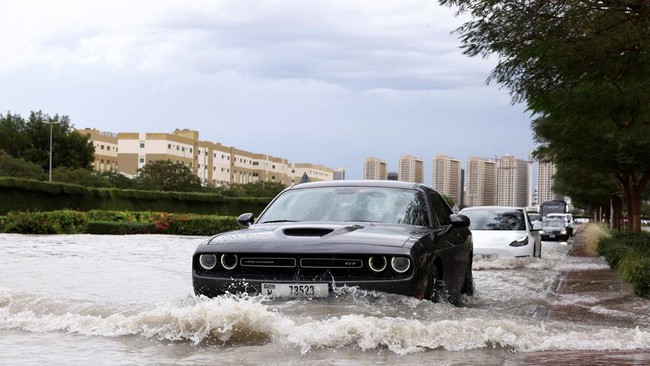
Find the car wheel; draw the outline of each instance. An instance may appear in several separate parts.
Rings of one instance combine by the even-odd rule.
[[[461,293],[466,295],[469,296],[473,296],[474,294],[474,285],[472,269],[472,260],[470,257],[468,268],[465,275],[465,278],[463,286],[461,290]]]
[[[425,298],[430,300],[435,303],[439,303],[446,298],[446,292],[444,287],[444,283],[441,279],[437,265],[433,265],[431,272],[431,276],[429,282]]]

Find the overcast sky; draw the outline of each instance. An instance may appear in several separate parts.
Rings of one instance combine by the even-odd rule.
[[[0,113],[17,113],[26,118],[32,110],[68,116],[76,128],[93,128],[113,132],[171,132],[178,127],[199,130],[200,139],[296,161],[346,168],[348,180],[361,178],[364,157],[375,156],[386,161],[390,171],[396,170],[399,155],[413,155],[425,161],[425,183],[431,183],[432,158],[441,153],[466,161],[469,156],[493,157],[511,154],[524,159],[535,148],[530,127],[530,117],[522,104],[512,105],[507,90],[485,82],[496,60],[462,56],[458,35],[451,33],[463,22],[451,9],[440,7],[435,0],[203,0],[53,1],[0,0]]]

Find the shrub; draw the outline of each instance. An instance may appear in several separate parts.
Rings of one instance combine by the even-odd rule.
[[[34,234],[68,234],[79,233],[102,234],[165,234],[207,236],[239,228],[236,218],[231,216],[223,216],[188,214],[175,214],[145,211],[139,212],[94,210],[86,212],[63,210],[61,211],[37,212],[11,212],[5,217],[0,217],[0,231],[15,233]]]
[[[222,232],[238,229],[239,227],[236,217],[226,216],[212,216],[192,215],[170,214],[164,214],[154,221],[158,232],[166,234],[185,235],[193,235],[202,236],[213,235]]]
[[[113,235],[136,234],[153,234],[157,233],[156,226],[154,223],[133,222],[116,222],[92,221],[87,224],[86,232],[89,234],[102,234]]]
[[[138,221],[134,212],[126,211],[95,210],[91,210],[85,213],[89,221],[98,222],[133,222]]]
[[[83,213],[69,210],[62,210],[60,211],[36,212],[9,212],[6,217],[3,229],[6,232],[15,233],[38,234],[72,234],[84,232],[87,221]]]
[[[622,278],[633,286],[635,294],[642,297],[646,297],[650,296],[650,233],[643,232],[639,234],[635,234],[626,232],[620,232],[604,238],[600,241],[598,250],[601,255],[603,255],[610,266],[617,271]]]

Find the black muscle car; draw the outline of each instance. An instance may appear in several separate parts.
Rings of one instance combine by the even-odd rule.
[[[425,185],[403,182],[366,180],[362,181],[330,181],[298,184],[288,188],[275,197],[256,220],[250,213],[239,216],[238,221],[243,229],[215,235],[199,246],[193,256],[193,287],[197,295],[215,296],[226,293],[247,293],[283,297],[327,297],[334,288],[341,286],[357,286],[362,289],[373,290],[435,300],[445,299],[457,305],[462,294],[473,295],[472,260],[474,252],[468,217],[453,213],[440,194]]]

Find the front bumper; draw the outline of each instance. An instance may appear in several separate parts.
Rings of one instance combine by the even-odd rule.
[[[569,234],[551,233],[547,233],[543,234],[540,234],[541,240],[546,241],[568,241],[569,237]]]
[[[223,278],[208,276],[203,276],[193,271],[193,287],[196,295],[204,295],[209,297],[213,297],[227,293],[236,294],[246,293],[250,295],[255,295],[260,293],[262,283],[293,283],[304,284],[317,283],[313,281],[283,281],[260,279],[245,279]],[[421,298],[424,294],[425,289],[422,283],[418,283],[413,276],[404,279],[392,280],[347,280],[339,282],[334,278],[327,282],[330,295],[335,287],[358,287],[364,290],[377,291]],[[318,281],[319,284],[327,281]]]
[[[528,243],[527,245],[519,247],[505,246],[474,247],[474,258],[483,259],[507,258],[508,257],[533,257],[534,251],[534,243]]]

